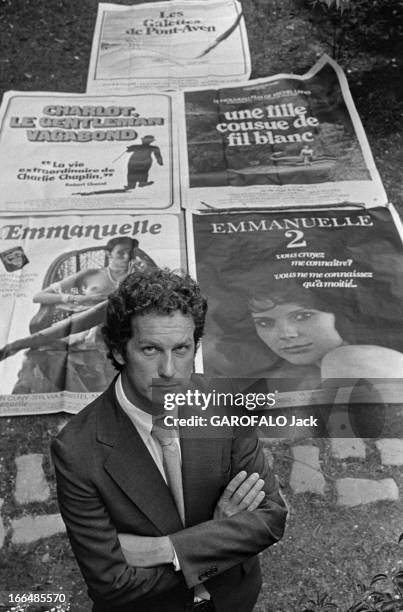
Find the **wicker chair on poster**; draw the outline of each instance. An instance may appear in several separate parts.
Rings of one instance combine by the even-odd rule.
[[[65,335],[69,337],[69,341],[57,340],[46,335],[46,330],[56,323],[66,319],[80,311],[71,309],[70,304],[41,305],[29,324],[31,334],[43,331],[41,338],[43,344],[27,350],[12,393],[17,394],[46,393],[62,391],[85,392],[101,392],[116,373],[112,365],[106,357],[105,347],[100,351],[96,334],[91,334],[91,329],[100,324],[90,319],[85,323],[89,326],[79,332],[89,331],[89,336],[77,338],[81,335],[74,330],[71,336],[69,324],[66,328]],[[71,251],[57,257],[47,270],[42,285],[42,290],[79,272],[91,269],[104,269],[109,263],[108,251],[104,246],[100,246]],[[137,247],[133,253],[133,257],[128,270],[145,267],[156,267],[155,262],[143,251]],[[75,287],[70,291],[77,294],[79,289]],[[88,312],[94,309],[89,307]],[[63,293],[68,292],[63,288]]]
[[[44,289],[53,283],[58,282],[74,274],[83,270],[104,268],[108,266],[109,260],[109,255],[107,249],[103,246],[93,247],[70,251],[57,257],[49,267],[45,275],[42,287]],[[31,334],[44,329],[74,314],[75,310],[67,308],[66,305],[61,306],[55,305],[47,305],[41,304],[38,311],[30,321],[29,328]],[[155,262],[144,251],[137,247],[135,250],[135,260],[143,264],[147,267],[156,267]],[[77,293],[77,287],[71,290],[72,294]]]
[[[43,289],[56,282],[58,282],[80,271],[95,268],[105,268],[108,264],[108,252],[104,246],[99,246],[95,247],[71,251],[62,254],[55,259],[46,272],[42,286]],[[57,305],[49,305],[41,304],[38,311],[30,321],[29,328],[31,334],[44,329],[69,316],[74,314],[74,310],[70,310],[65,307],[62,308]],[[77,289],[73,288],[71,293],[77,293]]]

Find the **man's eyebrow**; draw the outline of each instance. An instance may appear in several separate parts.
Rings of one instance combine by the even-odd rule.
[[[161,342],[160,343],[158,339],[155,339],[143,338],[138,340],[139,344],[143,346],[154,346],[158,348],[159,347],[163,348],[163,346]],[[187,344],[191,344],[193,336],[190,336],[176,342],[173,346],[173,348],[176,348]]]
[[[146,338],[142,338],[138,339],[139,344],[144,345],[153,345],[157,346],[161,343],[156,339],[151,339],[144,337]]]
[[[181,341],[177,341],[179,342],[175,343],[174,348],[176,348],[185,345],[191,344],[192,340],[192,338],[187,338]]]

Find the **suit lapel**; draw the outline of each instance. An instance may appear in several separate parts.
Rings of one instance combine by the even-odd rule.
[[[182,528],[181,520],[170,492],[155,463],[130,419],[118,405],[113,388],[109,388],[105,395],[105,401],[101,407],[98,416],[98,442],[113,447],[103,467],[118,485],[162,534],[174,533]]]
[[[184,496],[186,526],[191,526],[211,518],[220,492],[222,457],[222,439],[209,437],[208,432],[201,433],[196,426],[192,433],[186,428],[181,428],[182,477]]]

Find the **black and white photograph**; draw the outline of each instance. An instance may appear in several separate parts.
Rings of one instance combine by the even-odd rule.
[[[403,0],[226,0],[0,0],[0,612],[403,612],[403,225]]]

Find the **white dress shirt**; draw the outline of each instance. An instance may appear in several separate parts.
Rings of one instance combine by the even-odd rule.
[[[136,428],[146,447],[158,468],[165,481],[167,481],[163,465],[162,452],[160,446],[155,437],[151,435],[153,424],[153,419],[152,415],[142,410],[133,404],[127,397],[123,389],[121,376],[118,376],[115,386],[116,395],[119,404]],[[178,446],[180,457],[181,455],[179,436],[175,436],[174,439]]]

